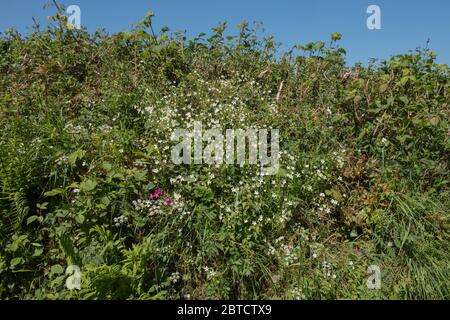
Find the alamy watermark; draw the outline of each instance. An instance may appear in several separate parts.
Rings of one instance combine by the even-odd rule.
[[[261,175],[273,175],[277,173],[279,168],[279,129],[249,129],[245,130],[241,129],[229,129],[223,130],[219,128],[204,130],[201,122],[196,121],[194,124],[193,132],[187,129],[176,129],[171,136],[172,141],[180,141],[177,145],[172,148],[171,157],[173,164],[180,164],[237,164],[241,166],[247,164],[255,165],[259,164],[261,168]],[[267,142],[270,137],[270,144]],[[248,155],[245,153],[248,148]],[[204,142],[206,142],[206,146],[204,148]]]
[[[78,30],[81,29],[81,10],[79,6],[77,5],[69,5],[71,6],[67,7],[66,14],[68,14],[67,19],[67,27],[70,29],[74,29]]]
[[[69,265],[66,270],[65,273],[69,275],[66,280],[66,285],[67,289],[72,290],[76,289],[79,290],[81,289],[81,270],[79,266],[75,265]]]
[[[380,30],[381,28],[381,10],[379,6],[377,5],[370,5],[367,9],[367,13],[371,15],[367,18],[366,24],[368,29],[371,30]]]
[[[369,274],[369,276],[366,282],[367,288],[370,289],[375,289],[379,290],[381,287],[381,274],[380,267],[376,265],[370,265],[367,269],[367,274]]]

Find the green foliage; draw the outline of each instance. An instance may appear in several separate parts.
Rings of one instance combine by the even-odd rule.
[[[449,67],[435,63],[435,54],[426,49],[392,57],[376,65],[345,67],[345,50],[337,46],[342,34],[333,32],[330,44],[314,41],[281,55],[272,37],[263,37],[260,30],[246,23],[239,24],[237,35],[228,35],[225,22],[192,40],[163,28],[158,34],[154,33],[151,12],[131,31],[111,35],[66,29],[62,15],[52,17],[52,25],[23,37],[11,29],[0,37],[0,299],[188,299],[192,298],[267,299],[449,299],[449,256],[449,95]],[[239,128],[276,128],[280,129],[281,168],[276,176],[260,176],[255,166],[174,165],[170,160],[171,134],[176,128],[185,128],[196,119],[206,127]],[[68,290],[65,286],[67,265],[81,266],[81,290]],[[369,290],[366,285],[368,265],[379,265],[382,272],[382,290]],[[148,195],[159,187],[165,193],[157,201],[148,200]],[[173,206],[167,205],[165,197],[170,197]]]

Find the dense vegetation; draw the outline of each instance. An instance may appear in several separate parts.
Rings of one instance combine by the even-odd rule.
[[[228,35],[225,23],[192,40],[164,28],[158,33],[154,32],[150,14],[131,31],[109,35],[101,31],[92,34],[67,28],[61,15],[51,17],[53,23],[23,36],[9,29],[0,37],[0,298],[5,299],[279,299],[421,299],[449,299],[449,207],[450,93],[449,66],[435,64],[435,54],[426,48],[376,63],[346,67],[344,49],[339,47],[340,33],[332,33],[330,43],[318,42],[296,47],[282,55],[275,41],[244,23],[238,26],[238,35]],[[257,165],[176,165],[171,162],[171,134],[175,128],[188,128],[194,120],[202,121],[204,127],[239,128],[278,128],[280,133],[281,167],[277,175],[261,176]],[[81,290],[67,290],[65,272],[68,265],[81,266]],[[378,265],[381,271],[381,290],[367,289],[367,266]],[[147,198],[157,187],[165,193],[156,200]]]

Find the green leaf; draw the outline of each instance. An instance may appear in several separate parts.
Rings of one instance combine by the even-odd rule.
[[[34,215],[27,218],[27,225],[28,225],[39,219],[39,216]]]
[[[428,124],[432,126],[436,126],[438,125],[440,121],[439,117],[433,116],[435,117],[430,117],[428,120]]]
[[[325,43],[321,41],[318,42],[317,41],[314,45],[314,49],[317,50],[321,50],[323,47],[324,49]]]
[[[77,223],[82,224],[85,220],[85,219],[84,215],[80,214],[78,214],[75,218],[75,219]]]
[[[388,98],[387,101],[387,106],[389,106],[389,107],[394,105],[395,100],[394,97],[393,98],[392,96]]]
[[[142,170],[144,171],[138,171],[134,173],[134,177],[136,181],[145,181],[147,177],[147,170]]]
[[[331,40],[334,42],[341,40],[342,36],[341,33],[337,32],[333,32],[331,35]]]
[[[34,257],[40,256],[43,252],[44,250],[41,248],[36,248],[33,254],[33,258]]]
[[[111,171],[112,167],[112,164],[108,162],[103,162],[101,165],[101,167],[107,171],[107,172]]]
[[[80,190],[84,192],[89,192],[93,190],[94,190],[97,185],[97,182],[94,180],[89,179],[82,181],[80,184]]]
[[[59,238],[59,244],[61,249],[64,253],[65,256],[67,260],[67,265],[76,264],[78,260],[75,252],[75,248],[73,242],[70,238],[70,237],[64,235]]]
[[[276,175],[279,177],[285,177],[287,174],[286,168],[285,170],[284,168],[280,166],[278,171]]]
[[[15,257],[17,258],[13,258],[10,262],[11,269],[12,268],[13,268],[18,265],[22,263],[24,262],[22,261],[24,261],[22,257]]]
[[[47,202],[43,202],[45,203],[39,204],[40,203],[36,204],[36,207],[41,210],[45,210],[47,209],[47,205],[50,203]]]
[[[50,269],[50,273],[51,275],[56,274],[60,274],[64,273],[64,268],[59,264],[55,264],[57,265],[53,265]]]
[[[78,159],[82,159],[85,155],[85,151],[81,149],[79,149],[77,150],[68,156],[68,160],[70,164],[74,165]]]
[[[334,199],[340,202],[344,199],[343,198],[341,194],[338,190],[334,189],[330,189],[332,190],[326,190],[325,193],[326,195],[330,196]]]
[[[399,100],[402,101],[405,105],[409,103],[409,100],[407,96],[401,96],[400,95]]]
[[[150,182],[150,183],[147,184],[144,188],[145,191],[148,192],[154,189],[155,188],[155,184],[154,184]]]

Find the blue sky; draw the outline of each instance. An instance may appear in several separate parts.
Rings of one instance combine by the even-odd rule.
[[[129,30],[132,24],[137,22],[150,10],[156,14],[154,21],[156,28],[167,26],[173,31],[186,29],[190,38],[202,32],[207,32],[221,21],[227,21],[233,29],[241,21],[258,21],[263,22],[266,34],[273,34],[276,40],[285,44],[284,48],[311,41],[328,40],[331,33],[337,31],[343,34],[341,45],[347,50],[348,62],[352,64],[358,61],[365,63],[371,58],[387,58],[393,54],[404,53],[419,46],[425,46],[427,39],[431,40],[430,48],[438,54],[438,62],[450,64],[450,0],[429,0],[425,1],[403,0],[324,0],[320,1],[294,0],[267,1],[263,0],[132,0],[126,1],[112,0],[63,0],[58,2],[68,5],[74,4],[81,7],[81,23],[91,31],[103,26],[108,32],[113,32]],[[46,16],[54,13],[53,9],[43,9],[43,5],[50,0],[0,0],[0,31],[12,26],[24,34],[32,24],[32,15],[42,22],[46,22]],[[366,28],[367,8],[371,4],[378,5],[381,9],[382,30],[370,30]]]

